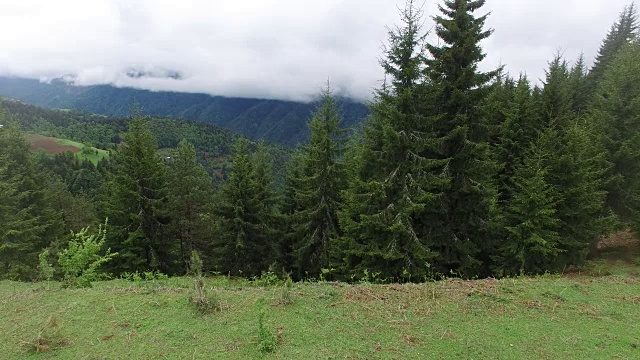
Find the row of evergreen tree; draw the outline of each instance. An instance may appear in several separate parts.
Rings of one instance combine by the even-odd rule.
[[[485,0],[445,0],[435,21],[439,44],[427,43],[421,10],[410,0],[402,12],[402,25],[391,30],[381,64],[388,77],[370,105],[371,114],[361,131],[350,134],[340,127],[340,113],[328,86],[310,123],[310,143],[298,148],[290,160],[285,186],[275,186],[266,145],[238,139],[227,181],[217,189],[198,161],[194,147],[183,140],[170,158],[161,157],[146,118],[132,118],[127,136],[109,164],[94,172],[95,191],[88,196],[81,185],[38,175],[48,171],[28,153],[28,147],[12,127],[0,129],[0,275],[24,278],[32,277],[38,253],[46,248],[56,249],[67,230],[75,225],[108,218],[107,244],[117,255],[105,270],[114,274],[155,270],[177,275],[187,270],[190,252],[198,250],[208,271],[250,277],[268,271],[288,273],[296,278],[321,277],[348,280],[365,276],[400,281],[418,281],[440,274],[457,274],[465,277],[558,271],[583,262],[603,236],[620,229],[640,230],[640,60],[636,7],[627,6],[604,40],[594,65],[588,70],[582,57],[571,65],[558,54],[550,63],[542,86],[534,85],[523,73],[516,80],[500,70],[480,72],[477,65],[486,57],[479,43],[492,34],[484,28],[487,15],[477,16]],[[66,208],[71,200],[96,210],[76,214]],[[68,193],[65,202],[53,199]],[[58,192],[53,184],[67,184]]]

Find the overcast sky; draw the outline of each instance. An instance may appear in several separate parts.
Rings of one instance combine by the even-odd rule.
[[[397,6],[405,3],[399,0],[55,0],[0,0],[0,74],[45,80],[73,74],[76,84],[111,84],[149,89],[201,92],[215,95],[305,100],[316,94],[328,77],[340,93],[366,100],[383,75],[376,59],[381,55],[380,47],[386,36],[385,26],[398,22]],[[547,62],[560,49],[570,61],[583,52],[590,62],[608,29],[629,0],[488,0],[482,12],[492,12],[487,25],[496,31],[483,45],[488,56],[481,67],[488,69],[503,63],[514,76],[523,71],[535,79],[542,77]],[[436,15],[438,2],[427,0],[425,4],[426,16]],[[133,78],[126,73],[144,71],[148,76]],[[172,72],[180,73],[180,80],[168,77]],[[430,28],[433,22],[427,19],[425,27]]]

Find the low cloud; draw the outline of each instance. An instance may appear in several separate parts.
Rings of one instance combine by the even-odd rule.
[[[404,3],[391,0],[328,0],[315,2],[294,0],[247,0],[240,2],[200,0],[187,1],[149,0],[133,1],[123,0],[4,0],[0,5],[0,74],[49,80],[62,77],[78,85],[109,84],[124,87],[206,93],[215,95],[296,100],[305,101],[316,95],[328,77],[339,93],[359,99],[368,99],[383,76],[377,60],[381,54],[381,46],[386,37],[386,26],[398,22],[397,6]],[[572,61],[583,51],[588,61],[593,58],[603,37],[627,1],[623,0],[574,0],[562,1],[540,0],[489,0],[483,11],[492,12],[487,25],[496,31],[483,45],[488,56],[481,66],[485,70],[503,64],[514,75],[524,71],[535,80],[544,76],[544,67],[559,49]],[[429,16],[437,13],[437,4],[427,1],[424,12]],[[425,29],[432,27],[432,20],[426,19]]]

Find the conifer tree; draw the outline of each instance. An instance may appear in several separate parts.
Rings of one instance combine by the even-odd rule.
[[[510,199],[511,180],[515,170],[524,160],[526,152],[531,148],[532,144],[538,137],[538,132],[542,130],[542,124],[533,100],[531,85],[525,75],[521,75],[517,83],[513,102],[507,111],[505,121],[501,124],[500,131],[500,137],[496,149],[496,156],[500,166],[498,179],[499,193],[500,193],[499,200],[504,201]]]
[[[640,173],[640,60],[640,44],[636,42],[624,48],[613,61],[611,65],[605,74],[594,99],[594,103],[589,116],[590,122],[595,128],[595,133],[600,135],[601,142],[607,151],[607,157],[612,166],[610,170],[606,175],[608,194],[606,200],[606,206],[619,216],[624,226],[629,226],[636,232],[640,231]]]
[[[292,186],[293,193],[292,232],[296,239],[293,246],[296,262],[296,268],[300,277],[305,275],[317,277],[323,268],[329,268],[331,254],[335,246],[334,242],[340,233],[337,214],[341,201],[341,192],[344,188],[346,174],[342,163],[345,131],[340,128],[341,119],[328,86],[323,92],[320,105],[313,115],[309,126],[311,134],[309,144],[303,147],[298,169],[292,170],[289,182]]]
[[[541,92],[540,115],[545,127],[565,127],[574,119],[575,115],[573,111],[573,91],[571,87],[570,72],[568,65],[560,53],[557,53],[554,58],[549,64],[549,68],[546,71],[546,76],[542,93]]]
[[[169,166],[168,201],[167,207],[171,215],[171,233],[179,241],[180,253],[183,268],[187,269],[191,253],[196,251],[203,256],[205,264],[209,264],[208,257],[210,250],[210,224],[212,220],[209,208],[213,198],[212,179],[197,160],[194,146],[183,139],[172,153]]]
[[[113,160],[112,173],[108,181],[106,199],[103,209],[105,217],[109,219],[109,228],[107,240],[108,247],[119,254],[109,265],[117,272],[124,272],[159,270],[165,272],[174,272],[175,265],[176,244],[168,238],[167,226],[169,222],[166,212],[167,192],[167,176],[163,160],[157,152],[157,146],[146,118],[137,115],[130,122],[126,141],[118,150]]]
[[[426,62],[431,91],[434,93],[433,108],[441,119],[433,125],[438,135],[445,139],[439,150],[439,158],[447,161],[441,173],[451,180],[442,200],[442,221],[446,235],[439,237],[437,247],[446,270],[451,269],[463,274],[477,274],[488,270],[492,226],[496,208],[496,191],[493,181],[497,168],[488,143],[490,132],[488,124],[481,111],[489,91],[488,82],[498,74],[499,70],[485,73],[478,71],[478,65],[485,57],[479,43],[490,36],[493,31],[483,29],[487,15],[477,17],[473,14],[481,9],[486,1],[448,0],[440,7],[441,15],[435,17],[437,35],[443,41],[441,46],[429,44],[428,49],[431,56]]]
[[[549,155],[547,180],[558,192],[558,199],[556,216],[561,224],[559,231],[560,239],[558,246],[560,253],[554,266],[558,270],[568,265],[577,264],[584,260],[593,242],[608,231],[610,219],[603,215],[604,187],[602,177],[609,167],[602,148],[597,143],[583,121],[579,120],[573,110],[574,99],[572,95],[570,74],[565,61],[558,54],[550,64],[540,102],[541,116],[545,124],[545,129],[541,133],[540,145]]]
[[[587,71],[583,53],[580,55],[576,62],[571,69],[569,77],[570,79],[570,87],[572,90],[572,101],[573,105],[572,110],[577,115],[581,115],[585,113],[588,107],[590,101],[591,95],[589,92],[587,77]]]
[[[507,234],[505,241],[500,250],[498,266],[505,275],[520,273],[533,273],[542,272],[548,269],[559,252],[558,247],[559,237],[558,230],[560,223],[559,219],[555,216],[558,193],[554,187],[547,182],[547,155],[536,144],[532,144],[523,161],[516,168],[511,180],[510,197],[506,203],[506,217],[505,221]]]
[[[12,123],[0,129],[0,203],[0,215],[4,216],[0,220],[0,278],[11,278],[25,280],[34,279],[36,275],[35,271],[39,252],[50,246],[62,235],[63,225],[60,214],[53,209],[47,187],[48,176],[43,173],[39,173],[35,159],[30,152],[29,146],[16,124]]]
[[[270,184],[266,184],[268,174],[265,169],[255,169],[259,164],[260,168],[265,164],[264,152],[255,158],[249,150],[249,141],[244,138],[239,138],[234,145],[235,151],[228,180],[222,188],[217,208],[218,228],[214,244],[218,270],[235,275],[253,276],[267,270],[273,259],[274,245],[270,237],[271,229],[266,216],[270,210],[268,201],[270,196]]]
[[[633,1],[630,5],[626,6],[620,14],[618,19],[611,27],[601,45],[593,65],[588,74],[588,85],[590,93],[594,93],[597,89],[599,83],[613,60],[621,49],[633,39],[637,37],[638,25],[638,18],[636,6]]]
[[[409,274],[415,278],[423,278],[437,254],[432,251],[431,243],[441,225],[427,219],[426,211],[434,207],[439,198],[439,193],[448,180],[435,174],[431,171],[442,163],[430,157],[439,141],[431,136],[431,128],[436,117],[425,116],[422,107],[428,104],[424,87],[424,35],[421,31],[421,11],[415,7],[412,1],[408,1],[406,8],[401,12],[403,25],[389,31],[389,45],[381,62],[389,81],[377,93],[371,108],[371,114],[363,131],[362,142],[351,151],[350,155],[356,162],[349,188],[345,195],[345,207],[340,213],[340,223],[344,234],[339,245],[343,252],[342,269],[345,275],[362,276],[363,272],[379,273],[382,278],[400,278]]]

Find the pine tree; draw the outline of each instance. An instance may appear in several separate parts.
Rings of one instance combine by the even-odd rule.
[[[337,213],[341,203],[341,192],[345,186],[346,175],[342,162],[344,150],[344,137],[345,131],[340,128],[341,119],[328,86],[323,92],[321,101],[309,124],[311,134],[309,144],[303,148],[297,170],[293,168],[288,182],[291,186],[294,210],[291,214],[292,235],[295,239],[294,248],[298,277],[307,276],[317,277],[323,269],[328,269],[330,264],[330,255],[335,247],[334,242],[340,234]]]
[[[597,90],[598,84],[603,78],[605,73],[620,50],[632,40],[637,37],[638,25],[638,17],[635,3],[632,2],[630,5],[626,6],[620,14],[618,19],[611,27],[607,35],[601,45],[593,65],[589,72],[587,80],[589,90],[592,94]]]
[[[439,46],[431,44],[427,46],[431,55],[427,62],[431,90],[435,94],[433,106],[440,119],[434,126],[438,135],[445,138],[439,152],[440,159],[447,161],[442,174],[451,180],[444,194],[441,211],[444,216],[440,222],[445,228],[445,235],[439,239],[437,247],[446,270],[451,269],[463,274],[476,274],[487,271],[489,264],[489,256],[492,247],[490,243],[493,220],[495,214],[496,192],[493,182],[497,168],[488,143],[490,132],[488,124],[481,111],[489,90],[488,82],[498,74],[499,70],[485,73],[478,71],[478,65],[485,57],[479,43],[491,35],[492,30],[483,30],[487,15],[475,17],[474,13],[484,5],[485,0],[447,0],[440,8],[442,15],[435,17],[436,32],[443,44]]]
[[[565,127],[574,119],[575,115],[573,111],[573,91],[571,88],[570,74],[568,64],[559,52],[549,64],[549,68],[546,71],[546,77],[541,95],[540,114],[543,122],[546,127]]]
[[[209,268],[210,240],[210,224],[212,220],[209,210],[213,195],[212,180],[201,164],[197,160],[195,147],[183,139],[172,153],[169,165],[169,179],[167,196],[168,200],[167,207],[171,217],[171,233],[179,242],[180,249],[179,253],[183,268],[187,269],[190,256],[194,250],[204,257],[205,267]]]
[[[571,69],[569,77],[570,79],[570,87],[572,90],[572,102],[573,106],[572,109],[575,114],[580,115],[585,113],[588,107],[590,101],[591,95],[589,92],[587,77],[587,71],[584,58],[584,54],[580,54],[580,55],[576,62]]]
[[[168,238],[167,227],[169,220],[166,216],[167,188],[166,168],[158,152],[156,142],[144,117],[136,116],[130,122],[126,141],[118,150],[113,159],[112,172],[106,188],[106,201],[103,206],[104,216],[109,219],[109,227],[107,243],[111,249],[119,254],[110,264],[115,272],[124,272],[159,270],[165,272],[173,272],[175,268],[174,259],[176,244]]]
[[[547,182],[547,157],[537,144],[533,144],[521,163],[517,165],[511,181],[510,197],[506,204],[506,225],[507,235],[505,241],[500,250],[498,266],[503,274],[530,273],[537,273],[548,270],[559,252],[558,245],[560,240],[558,232],[560,222],[556,216],[557,190]]]
[[[29,146],[16,124],[11,123],[0,129],[0,204],[0,250],[0,278],[12,278],[25,280],[34,279],[36,275],[37,256],[41,251],[50,246],[62,235],[63,225],[59,213],[52,208],[50,199],[51,193],[47,191],[47,175],[38,171],[37,164],[30,151]]]
[[[348,276],[362,276],[363,272],[378,273],[380,277],[400,279],[410,274],[414,279],[423,278],[437,254],[432,251],[431,245],[440,225],[427,219],[426,209],[434,208],[439,198],[439,193],[447,181],[431,171],[442,163],[430,157],[439,141],[431,136],[431,128],[435,118],[425,116],[422,107],[427,104],[424,86],[424,36],[421,32],[421,12],[410,0],[402,13],[403,26],[389,31],[389,46],[381,63],[389,81],[377,93],[371,108],[371,114],[364,129],[361,144],[354,146],[348,157],[352,157],[354,164],[349,189],[345,193],[345,205],[339,216],[344,235],[338,246],[343,251],[341,271]]]
[[[544,88],[541,95],[540,112],[546,128],[541,133],[540,145],[549,155],[547,181],[558,191],[558,199],[556,216],[561,224],[559,231],[560,239],[558,246],[560,253],[555,264],[555,270],[559,270],[566,266],[580,263],[584,260],[593,242],[608,231],[610,219],[603,214],[604,188],[602,178],[608,167],[603,149],[598,146],[587,126],[573,111],[574,100],[571,87],[571,76],[565,61],[558,54],[550,64]]]
[[[273,259],[275,246],[272,242],[270,225],[267,216],[270,212],[270,189],[271,185],[267,180],[268,174],[265,169],[261,170],[255,168],[265,166],[264,152],[258,156],[253,156],[249,149],[250,142],[244,138],[239,138],[234,145],[235,151],[228,180],[222,188],[219,201],[219,205],[216,209],[218,218],[218,230],[214,245],[218,271],[235,275],[254,276],[268,269]]]
[[[618,216],[625,226],[629,226],[636,232],[640,231],[640,173],[640,64],[638,60],[640,55],[640,44],[636,42],[624,48],[613,61],[611,65],[605,74],[594,99],[594,103],[590,113],[589,119],[607,152],[607,158],[613,166],[606,175],[608,195],[606,201],[607,208],[612,210]]]
[[[502,202],[511,199],[510,191],[512,178],[516,168],[520,166],[524,160],[526,152],[530,149],[532,144],[538,138],[538,132],[542,130],[542,124],[533,100],[531,85],[525,75],[521,75],[516,87],[513,101],[506,113],[506,120],[501,124],[499,141],[496,147],[496,157],[500,167],[498,176],[499,198]]]

